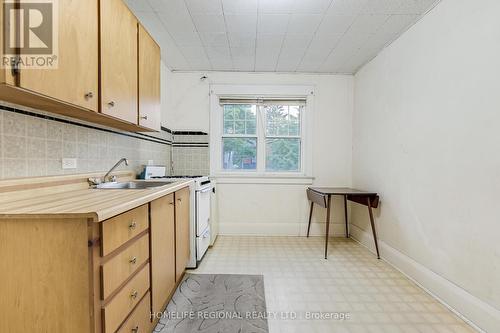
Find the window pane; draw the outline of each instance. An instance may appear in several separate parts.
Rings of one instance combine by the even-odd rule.
[[[257,138],[223,138],[223,168],[226,170],[256,170],[257,146]]]
[[[256,105],[243,105],[235,104],[233,105],[224,105],[224,134],[252,135],[256,134]]]
[[[302,106],[274,105],[264,106],[266,126],[266,136],[300,136],[300,114],[302,110]]]
[[[275,138],[271,139],[266,139],[266,171],[300,171],[300,154],[301,146],[300,139]]]

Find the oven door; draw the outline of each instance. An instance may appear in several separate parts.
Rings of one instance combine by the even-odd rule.
[[[196,191],[196,236],[201,236],[203,232],[205,232],[209,225],[210,221],[210,205],[212,186]]]

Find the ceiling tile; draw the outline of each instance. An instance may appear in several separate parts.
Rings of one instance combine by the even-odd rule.
[[[231,57],[232,55],[233,59],[238,58],[253,58],[255,55],[255,48],[245,47],[231,47]]]
[[[256,48],[255,71],[275,71],[279,56],[280,52],[280,49],[266,48]]]
[[[187,8],[185,3],[184,0],[147,0],[155,12],[167,13],[176,12],[187,11]],[[133,1],[137,2],[137,0]]]
[[[290,13],[293,11],[294,5],[296,1],[305,1],[303,0],[259,0],[259,12],[262,13]]]
[[[389,14],[389,15],[394,13],[399,9],[400,5],[400,1],[392,0],[370,0],[363,9],[362,12],[366,14]]]
[[[180,33],[189,31],[196,32],[196,29],[191,19],[191,17],[187,11],[181,13],[177,13],[175,14],[171,12],[167,13],[157,13],[162,23],[169,32],[180,32]]]
[[[338,15],[326,15],[323,19],[318,29],[317,33],[322,34],[328,34],[343,33],[348,30],[350,26],[355,22],[356,16]]]
[[[197,14],[193,16],[193,20],[198,31],[199,32],[226,32],[224,17],[223,15],[215,14]]]
[[[314,35],[312,34],[287,34],[284,39],[283,46],[283,47],[292,48],[305,48],[309,45],[312,40]]]
[[[201,61],[204,59],[208,60],[204,48],[200,46],[196,47],[192,46],[180,46],[179,49],[180,51],[188,62],[195,61]]]
[[[290,21],[288,25],[288,33],[314,33],[317,29],[321,21],[322,15],[314,14],[292,14]]]
[[[231,59],[231,55],[229,47],[216,47],[210,46],[205,48],[207,54],[210,60],[215,59]]]
[[[327,11],[326,15],[356,15],[360,13],[365,6],[369,0],[334,0],[331,5]]]
[[[288,54],[284,55],[282,52],[278,61],[277,66],[277,71],[290,72],[294,72],[297,68],[301,61],[303,55],[301,54]]]
[[[223,14],[221,0],[184,0],[191,14]]]
[[[310,50],[329,50],[331,51],[339,42],[343,36],[343,34],[342,34],[320,35],[316,34],[310,44],[309,47]]]
[[[258,24],[257,31],[260,33],[272,33],[276,34],[281,33],[285,33],[287,30],[289,20],[291,15],[289,14],[261,14],[258,18]]]
[[[254,33],[256,32],[257,18],[257,14],[226,14],[225,17],[226,25],[228,32],[243,33],[253,32]]]
[[[195,32],[189,31],[185,31],[187,32],[172,32],[171,35],[177,46],[197,46],[201,47],[202,45],[199,35]]]
[[[257,12],[258,4],[258,0],[222,0],[222,2],[224,13],[251,13],[256,14]]]
[[[388,18],[388,20],[377,30],[377,34],[381,34],[389,37],[389,38],[397,35],[404,31],[417,20],[421,16],[417,15],[393,15]]]
[[[277,48],[279,53],[284,39],[284,34],[258,34],[257,37],[257,47],[259,48],[266,49],[270,49]]]
[[[255,48],[256,42],[256,34],[254,33],[249,33],[245,34],[239,33],[229,33],[228,38],[229,36],[229,43],[232,48],[234,47],[238,47]]]
[[[146,11],[151,12],[154,10],[152,8],[147,1],[127,0],[125,0],[125,2],[130,9],[131,11],[136,12]]]
[[[316,14],[320,14],[324,13],[329,6],[332,1],[333,0],[300,0],[295,2],[293,9],[294,14],[295,13],[303,13]]]
[[[366,15],[362,14],[364,15],[359,15],[349,29],[349,31],[354,32],[358,34],[373,34],[386,22],[390,15]]]
[[[441,0],[399,0],[400,4],[399,8],[395,12],[395,14],[423,14],[433,7],[436,3]]]
[[[227,34],[223,32],[221,33],[204,32],[200,32],[199,35],[201,39],[202,44],[205,46],[214,46],[225,47],[229,47]]]

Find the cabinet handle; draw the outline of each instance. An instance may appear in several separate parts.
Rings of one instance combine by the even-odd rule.
[[[135,221],[132,221],[129,226],[129,229],[133,230],[136,229],[137,225]]]
[[[141,116],[140,119],[147,120],[148,118],[148,117],[146,114],[145,116]]]
[[[173,205],[174,205],[175,202],[171,202],[168,204]]]
[[[85,99],[90,99],[94,97],[92,92],[89,92],[85,94]]]
[[[111,107],[114,107],[115,106],[115,102],[113,101],[111,101],[107,104]]]
[[[131,298],[135,300],[137,298],[138,294],[138,292],[137,291],[133,291],[130,296]]]
[[[180,202],[182,202],[182,198],[180,198],[176,199]]]
[[[133,257],[128,261],[132,264],[136,264],[137,262],[137,257],[133,256],[135,257]]]
[[[138,333],[139,331],[139,326],[138,325],[133,328],[131,330],[132,333]]]

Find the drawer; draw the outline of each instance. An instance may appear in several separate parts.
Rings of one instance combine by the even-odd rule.
[[[138,306],[134,310],[128,319],[124,323],[116,333],[148,333],[152,331],[151,315],[150,306],[150,294],[149,291],[140,302]]]
[[[101,255],[105,256],[148,228],[148,205],[144,205],[102,222],[101,237]]]
[[[101,267],[102,287],[101,299],[105,300],[139,268],[144,263],[149,259],[149,234],[146,234],[135,241],[129,246],[112,258],[104,263]]]
[[[103,309],[103,313],[104,333],[112,333],[116,331],[121,324],[139,302],[143,296],[148,291],[150,283],[149,276],[149,263],[144,268],[129,281],[113,298]]]

